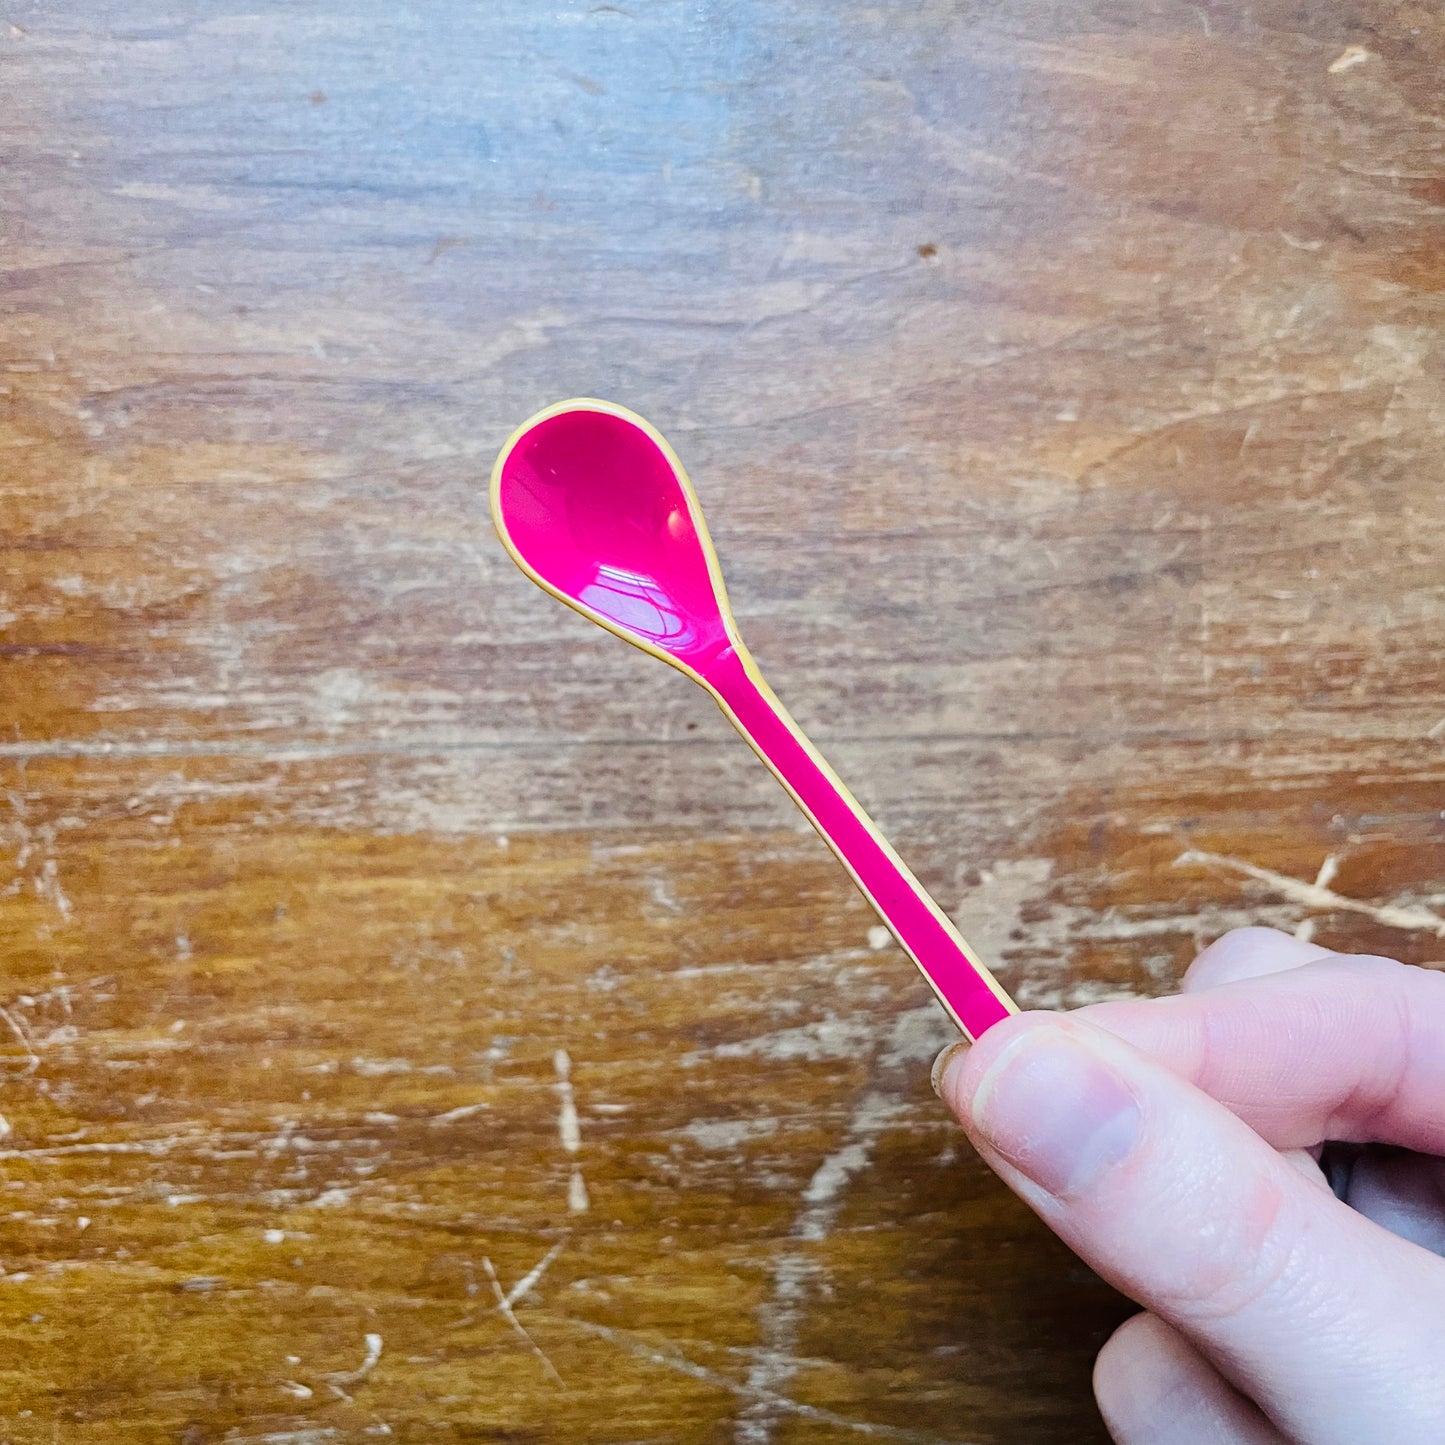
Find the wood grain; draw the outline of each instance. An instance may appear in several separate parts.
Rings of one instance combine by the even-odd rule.
[[[698,691],[531,589],[488,533],[483,485],[494,452],[519,419],[561,395],[602,394],[648,414],[678,447],[705,505],[743,630],[774,686],[927,884],[1026,1006],[1168,990],[1202,941],[1246,921],[1428,963],[1445,950],[1445,507],[1445,18],[1425,2],[939,0],[910,7],[780,0],[537,5],[11,0],[0,23],[0,774],[0,1189],[0,1413],[14,1442],[670,1441],[776,1445],[853,1440],[1091,1445],[1104,1439],[1087,1392],[1091,1355],[1127,1308],[1052,1242],[968,1153],[925,1082],[946,1030],[926,991],[770,778]]]

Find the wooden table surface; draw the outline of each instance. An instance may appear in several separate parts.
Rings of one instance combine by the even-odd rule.
[[[681,451],[705,504],[744,631],[779,693],[1023,1004],[1048,1007],[1169,990],[1201,942],[1246,921],[1425,962],[1445,949],[1445,94],[1445,11],[1433,0],[936,0],[876,7],[850,0],[393,1],[10,0],[0,21],[0,893],[0,1438],[19,1442],[927,1442],[1098,1445],[1090,1358],[1126,1309],[983,1170],[928,1091],[928,1062],[950,1034],[925,988],[783,794],[698,689],[555,605],[512,568],[485,520],[485,476],[507,432],[546,401],[595,393],[643,410]]]

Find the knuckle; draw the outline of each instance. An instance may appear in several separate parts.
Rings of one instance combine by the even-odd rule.
[[[1250,926],[1230,930],[1215,940],[1198,955],[1186,973],[1186,978],[1195,978],[1212,973],[1221,968],[1248,975],[1256,970],[1251,965],[1253,961],[1266,959],[1293,945],[1295,941],[1290,936],[1273,929],[1259,926]]]

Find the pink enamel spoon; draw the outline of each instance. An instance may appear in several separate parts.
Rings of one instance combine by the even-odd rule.
[[[549,407],[527,421],[506,443],[492,471],[491,504],[496,529],[514,560],[538,585],[604,628],[679,669],[708,691],[826,841],[966,1035],[973,1038],[1017,1009],[772,693],[739,635],[698,500],[683,468],[666,441],[645,420],[622,407],[595,400],[572,400]]]

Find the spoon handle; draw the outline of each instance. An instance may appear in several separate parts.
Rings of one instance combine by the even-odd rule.
[[[750,655],[740,645],[724,652],[707,670],[704,682],[730,720],[782,783],[842,863],[904,949],[910,955],[960,1029],[971,1039],[1018,1009],[896,853],[769,688]]]

